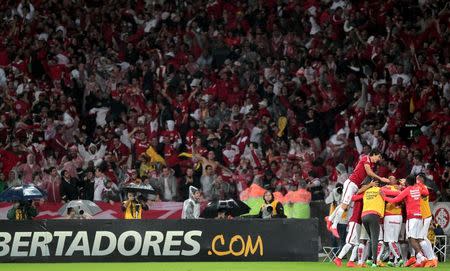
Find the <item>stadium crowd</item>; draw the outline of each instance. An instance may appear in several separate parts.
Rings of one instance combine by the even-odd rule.
[[[313,200],[323,200],[337,183],[344,183],[359,157],[376,148],[384,157],[376,169],[378,176],[403,178],[412,173],[423,173],[430,182],[430,200],[447,199],[450,192],[450,129],[449,123],[450,77],[450,11],[445,0],[392,1],[309,0],[305,1],[279,0],[216,1],[112,0],[7,0],[0,4],[0,190],[13,185],[33,183],[46,190],[48,202],[60,202],[79,198],[113,202],[121,200],[120,188],[129,183],[151,184],[158,192],[158,201],[181,201],[189,198],[189,186],[201,187],[203,199],[208,200],[236,197],[252,183],[283,193],[303,187],[311,192]]]

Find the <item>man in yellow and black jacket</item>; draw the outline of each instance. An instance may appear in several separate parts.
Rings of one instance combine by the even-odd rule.
[[[9,211],[8,209],[7,218],[10,220],[31,220],[35,217],[37,216],[38,212],[33,202],[24,201],[20,201],[13,204],[13,206]]]
[[[128,192],[127,197],[128,195],[128,200],[124,201],[122,204],[122,210],[124,213],[124,218],[127,219],[141,219],[142,217],[142,210],[148,210],[148,207],[146,203],[143,199],[137,200],[139,199],[135,199],[135,194],[130,192]]]

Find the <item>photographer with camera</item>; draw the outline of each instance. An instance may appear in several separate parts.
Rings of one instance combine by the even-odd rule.
[[[125,213],[124,216],[125,219],[141,219],[142,217],[142,210],[147,210],[149,209],[146,203],[146,198],[141,195],[140,195],[136,198],[134,193],[130,192],[128,192],[127,197],[128,195],[128,200],[124,201],[122,204],[122,211]]]
[[[67,210],[67,216],[64,218],[69,219],[92,219],[92,216],[86,213],[85,212],[84,210],[79,208],[75,208],[69,207]]]
[[[12,208],[8,211],[7,216],[8,220],[31,220],[35,217],[37,216],[38,212],[37,208],[35,206],[35,202],[31,201],[20,201],[14,203]]]
[[[273,193],[270,191],[266,191],[263,196],[264,202],[262,206],[261,207],[258,217],[261,218],[265,219],[278,218],[286,218],[285,214],[284,213],[284,208],[282,204],[274,199]]]

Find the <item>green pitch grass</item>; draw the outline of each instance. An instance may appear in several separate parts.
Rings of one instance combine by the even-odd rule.
[[[7,264],[0,264],[0,271],[11,271],[105,271],[172,271],[170,270],[179,271],[279,271],[320,271],[343,270],[353,270],[350,268],[339,268],[330,263],[304,262],[166,262],[162,263],[74,263],[52,264],[43,263],[23,264],[19,263]],[[450,262],[441,263],[436,270],[450,270]],[[389,269],[395,270],[400,268],[382,268]]]

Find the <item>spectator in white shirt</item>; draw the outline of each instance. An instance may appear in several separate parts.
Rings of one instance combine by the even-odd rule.
[[[99,170],[101,169],[96,169],[94,183],[94,201],[102,201],[102,194],[105,188],[105,185],[106,177],[104,173]]]
[[[420,155],[415,155],[413,158],[413,166],[410,173],[412,175],[416,175],[424,172],[425,168],[423,164],[422,159]]]

